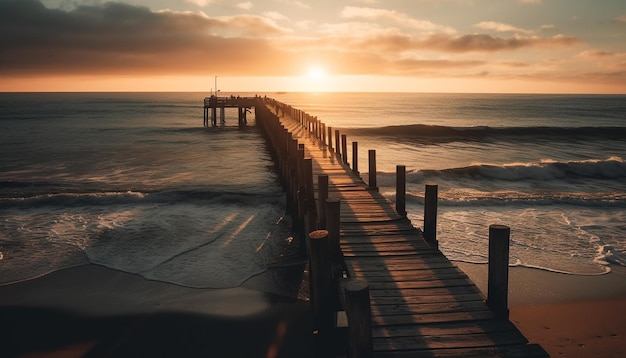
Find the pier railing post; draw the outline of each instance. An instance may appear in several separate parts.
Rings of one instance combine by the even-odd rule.
[[[438,184],[426,184],[425,188],[424,211],[424,229],[423,234],[426,241],[432,248],[438,249],[438,242],[436,238],[437,220]]]
[[[304,158],[305,152],[304,148],[304,144],[298,144],[298,148],[296,162],[296,182],[297,214],[297,220],[294,220],[296,230],[302,238],[306,233],[304,230],[304,220],[306,204],[305,200],[306,198],[304,183],[305,183]],[[305,250],[300,252],[307,252]]]
[[[320,229],[326,229],[326,211],[328,195],[329,176],[326,174],[318,175],[318,220]]]
[[[332,269],[331,271],[334,278],[339,279],[342,275],[344,268],[344,263],[343,254],[340,247],[340,200],[336,199],[328,199],[326,202],[326,225],[329,236],[330,258],[331,256]]]
[[[377,184],[376,154],[376,150],[369,150],[368,152],[369,170],[369,181],[368,185],[370,189],[378,189]]]
[[[298,214],[297,183],[297,168],[298,149],[299,145],[297,139],[292,138],[291,136],[289,144],[289,158],[288,179],[287,177],[289,190],[288,196],[290,201],[290,213],[292,218],[294,219],[292,223],[295,229],[297,222],[296,218]]]
[[[341,153],[340,152],[341,149],[340,144],[340,132],[339,130],[335,130],[335,151],[337,156],[340,157]]]
[[[328,135],[328,147],[331,152],[333,151],[332,136],[333,131],[332,127],[328,127],[327,129]]]
[[[342,154],[342,160],[344,164],[348,164],[347,145],[347,137],[344,133],[343,135],[341,135]]]
[[[329,235],[327,230],[317,230],[308,234],[309,238],[310,254],[309,258],[310,280],[310,291],[314,320],[314,329],[317,329],[316,346],[317,356],[326,356],[330,351],[333,334],[336,324],[337,313],[333,307],[333,282],[330,262],[329,261]]]
[[[343,284],[343,293],[345,300],[345,307],[348,324],[348,334],[349,340],[347,357],[354,358],[369,358],[373,356],[373,345],[371,303],[370,304],[369,286],[365,281],[351,279]]]
[[[406,166],[402,165],[397,165],[396,170],[396,210],[398,214],[405,217],[407,215],[406,210]]]
[[[354,141],[352,143],[352,164],[353,172],[358,175],[359,175],[358,164],[358,142]]]
[[[494,224],[489,226],[489,246],[488,269],[488,295],[487,304],[500,318],[508,319],[509,315],[508,304],[508,273],[510,238],[510,227],[503,225],[498,225]]]
[[[317,229],[317,212],[315,202],[313,181],[312,164],[312,158],[304,158],[304,172],[305,204],[305,232],[307,233],[313,231]]]

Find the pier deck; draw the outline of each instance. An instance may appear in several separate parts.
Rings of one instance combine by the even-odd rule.
[[[281,124],[305,147],[305,156],[312,158],[314,177],[326,173],[329,177],[329,198],[341,199],[340,224],[340,244],[350,276],[368,282],[372,315],[373,350],[376,357],[548,357],[547,353],[539,345],[531,344],[509,320],[499,317],[488,307],[482,294],[466,275],[453,264],[438,250],[429,246],[423,238],[421,231],[413,226],[406,217],[398,214],[391,203],[376,190],[369,189],[362,179],[340,160],[336,154],[312,135],[287,113],[280,113]]]
[[[221,121],[224,122],[225,116],[224,112],[225,108],[238,108],[238,117],[239,125],[242,126],[247,124],[247,114],[250,108],[254,107],[257,102],[257,98],[253,97],[237,97],[233,96],[229,97],[221,97],[214,95],[204,98],[204,125],[205,127],[209,126],[209,119],[212,126],[217,126],[217,110],[219,107]]]

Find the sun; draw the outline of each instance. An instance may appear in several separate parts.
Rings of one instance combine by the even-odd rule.
[[[317,67],[313,67],[309,68],[307,75],[309,79],[318,81],[323,79],[326,77],[326,73],[324,69],[322,67],[316,66]]]

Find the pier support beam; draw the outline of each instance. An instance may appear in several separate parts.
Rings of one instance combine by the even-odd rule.
[[[358,164],[358,142],[354,141],[353,143],[352,141],[352,164],[353,172],[357,175],[359,175]]]
[[[336,319],[337,313],[334,309],[333,304],[334,300],[332,287],[333,285],[329,252],[329,238],[328,231],[324,230],[317,230],[308,234],[310,250],[309,262],[310,276],[310,290],[311,302],[314,318],[314,328],[317,332],[316,341],[316,356],[323,357],[328,356],[331,349],[331,344],[336,324]]]
[[[503,225],[494,225],[489,225],[489,246],[488,269],[488,292],[487,305],[501,318],[508,319],[509,315],[508,302],[508,273],[510,238],[510,227]]]
[[[328,194],[329,176],[326,174],[318,175],[318,220],[320,229],[326,229],[326,208],[327,206],[326,201],[328,198]]]
[[[438,250],[438,242],[436,238],[437,218],[438,184],[426,184],[425,188],[424,211],[424,225],[423,236],[427,243],[432,247]]]
[[[399,215],[406,217],[407,214],[406,209],[406,166],[402,165],[397,165],[396,168],[396,210]]]
[[[368,152],[369,170],[369,181],[368,185],[370,190],[371,189],[378,190],[377,183],[377,178],[376,157],[376,150],[369,150]]]
[[[342,160],[344,164],[348,164],[347,145],[347,137],[344,133],[343,135],[341,135],[342,154]]]
[[[373,357],[373,345],[371,304],[370,302],[369,287],[366,281],[350,279],[343,286],[344,295],[346,304],[346,314],[348,321],[348,329],[349,345],[347,358],[368,358]]]
[[[327,129],[328,135],[327,134],[328,142],[328,147],[331,152],[333,151],[332,136],[333,131],[332,127],[328,127]]]

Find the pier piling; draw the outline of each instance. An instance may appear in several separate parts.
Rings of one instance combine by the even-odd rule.
[[[423,234],[426,241],[432,248],[438,249],[438,242],[436,237],[437,223],[437,213],[438,191],[438,185],[430,183],[425,185],[424,214],[424,225]]]
[[[487,303],[492,310],[501,318],[508,319],[509,315],[508,302],[508,273],[510,237],[510,228],[507,226],[494,224],[489,226],[488,288],[488,294]]]

